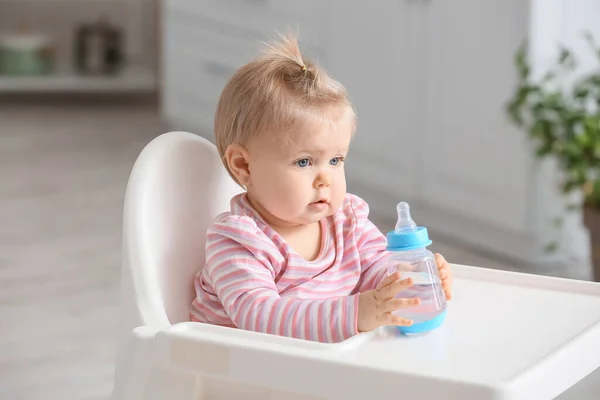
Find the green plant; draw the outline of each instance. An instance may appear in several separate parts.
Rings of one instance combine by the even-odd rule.
[[[554,66],[536,81],[532,76],[531,68],[527,60],[527,47],[525,43],[518,51],[515,58],[515,63],[518,73],[518,84],[513,96],[508,102],[506,111],[512,122],[526,131],[536,147],[536,155],[540,158],[552,157],[556,159],[562,173],[561,180],[561,191],[566,195],[578,190],[583,190],[585,203],[600,207],[600,67],[582,76],[574,76],[578,63],[570,50],[563,47]],[[600,51],[590,34],[584,34],[585,38],[598,61],[600,61]],[[568,204],[567,208],[571,210],[580,208],[582,204]]]

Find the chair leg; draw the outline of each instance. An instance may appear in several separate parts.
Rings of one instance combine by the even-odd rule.
[[[142,400],[152,371],[153,340],[155,332],[147,328],[141,327],[133,330],[132,335],[129,339],[128,343],[124,344],[120,350],[119,355],[120,359],[117,364],[118,367],[115,372],[115,384],[111,398],[111,400]]]
[[[204,400],[196,391],[196,380],[194,375],[181,372],[181,371],[161,369],[162,368],[154,368],[151,373],[150,378],[144,392],[143,400],[169,400],[178,399],[187,400]]]
[[[156,331],[145,327],[140,327],[133,330],[132,336],[126,346],[119,351],[122,356],[115,378],[115,386],[111,400],[169,400],[173,399],[196,400],[202,400],[198,393],[199,388],[194,375],[181,372],[163,369],[156,365],[154,358],[155,354],[154,340]]]

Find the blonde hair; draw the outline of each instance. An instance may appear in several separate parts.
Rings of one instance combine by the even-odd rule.
[[[233,144],[244,146],[257,135],[266,133],[280,135],[284,138],[293,130],[310,122],[333,118],[329,110],[340,107],[348,107],[354,124],[355,114],[345,89],[340,83],[330,77],[313,62],[302,56],[296,37],[290,36],[281,36],[280,41],[266,44],[266,48],[258,58],[241,67],[231,78],[226,85],[220,97],[216,112],[214,125],[216,145],[225,166],[230,175],[236,181],[224,157],[228,147]]]

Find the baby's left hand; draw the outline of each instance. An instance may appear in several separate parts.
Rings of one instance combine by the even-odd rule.
[[[435,257],[436,263],[439,273],[439,275],[442,281],[442,287],[444,291],[447,300],[452,300],[452,286],[453,280],[452,273],[448,264],[448,263],[442,255],[436,252]]]

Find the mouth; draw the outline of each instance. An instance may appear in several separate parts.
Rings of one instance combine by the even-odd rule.
[[[313,210],[314,211],[322,212],[326,210],[329,206],[328,204],[328,200],[323,198],[309,204],[309,208]]]
[[[327,204],[328,202],[328,200],[326,199],[321,199],[312,203],[310,204]]]

